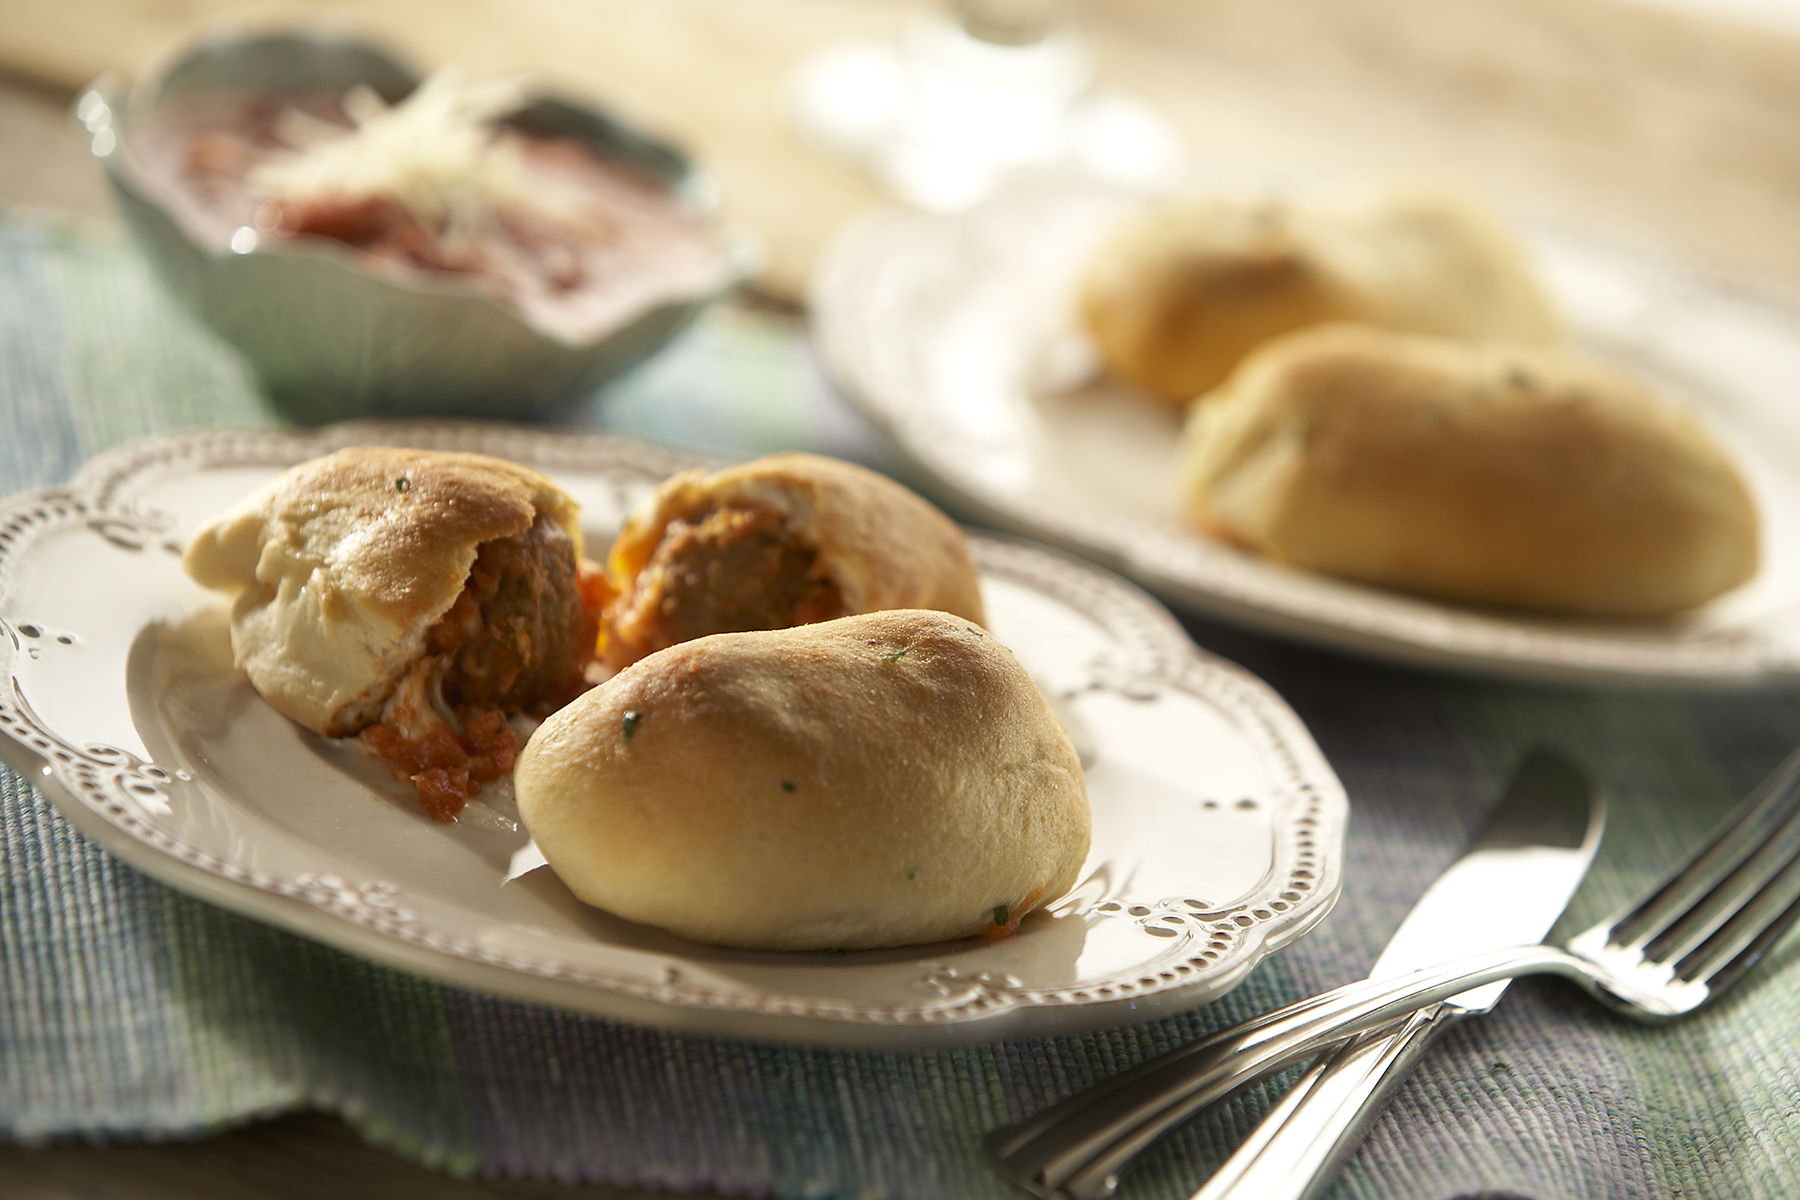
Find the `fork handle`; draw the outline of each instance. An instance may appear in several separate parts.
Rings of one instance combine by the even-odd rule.
[[[1367,1123],[1384,1105],[1389,1094],[1408,1075],[1437,1037],[1463,1014],[1441,1005],[1419,1010],[1398,1023],[1353,1039],[1304,1073],[1231,1157],[1217,1170],[1190,1200],[1308,1200],[1330,1181],[1355,1148]]]
[[[1047,1200],[1101,1200],[1115,1190],[1118,1171],[1153,1141],[1186,1118],[1246,1082],[1319,1053],[1322,1049],[1445,1001],[1466,990],[1523,974],[1548,972],[1582,979],[1585,961],[1557,947],[1538,945],[1489,951],[1404,975],[1356,982],[1294,1004],[1161,1055],[1089,1089],[990,1139],[990,1149],[1009,1178]]]

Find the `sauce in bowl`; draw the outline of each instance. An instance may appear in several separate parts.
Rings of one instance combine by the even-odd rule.
[[[353,250],[364,268],[401,277],[470,280],[509,302],[536,327],[569,342],[600,336],[650,307],[716,291],[730,270],[718,237],[668,181],[576,137],[539,132],[507,117],[528,98],[511,80],[467,81],[436,74],[395,105],[362,88],[342,95],[298,94],[232,100],[162,114],[135,134],[133,154],[192,234],[222,250],[253,230],[256,245],[326,241]]]

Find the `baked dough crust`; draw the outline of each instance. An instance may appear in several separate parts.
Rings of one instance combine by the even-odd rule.
[[[1660,616],[1698,605],[1750,579],[1757,569],[1760,537],[1756,503],[1729,456],[1701,423],[1618,370],[1555,350],[1477,344],[1345,325],[1293,333],[1260,349],[1192,413],[1181,452],[1182,493],[1187,514],[1196,527],[1296,566],[1452,601],[1563,614],[1613,618]]]
[[[637,663],[550,717],[527,743],[514,774],[521,817],[555,872],[583,901],[697,941],[766,950],[848,949],[911,944],[980,934],[995,927],[996,907],[1010,920],[1065,893],[1076,881],[1089,846],[1090,818],[1081,766],[1064,729],[1015,657],[977,626],[943,613],[901,609],[781,630],[713,635],[665,649]]]
[[[735,585],[731,578],[716,581],[642,577],[672,525],[723,507],[771,515],[787,539],[815,553],[812,571],[835,588],[841,606],[828,617],[899,608],[937,609],[984,624],[979,576],[965,535],[948,517],[909,489],[873,471],[841,460],[803,453],[783,453],[718,470],[685,472],[666,480],[626,523],[608,555],[608,575],[618,598],[609,610],[607,659],[617,667],[668,644],[658,627],[662,604],[683,602],[682,591],[698,587]],[[782,627],[796,622],[778,618],[769,624]]]
[[[345,736],[373,722],[402,674],[424,653],[427,629],[459,598],[481,543],[526,532],[540,515],[564,527],[580,557],[581,538],[575,503],[542,474],[486,455],[358,446],[298,465],[201,530],[186,549],[183,567],[201,585],[230,594],[233,655],[258,691],[277,711],[326,736]]]
[[[1247,198],[1209,197],[1176,200],[1148,209],[1122,225],[1094,254],[1079,291],[1080,312],[1110,372],[1177,407],[1214,387],[1257,345],[1284,332],[1329,321],[1352,320],[1423,333],[1545,344],[1560,338],[1559,318],[1515,241],[1476,204],[1452,192],[1408,185],[1374,195],[1327,198],[1305,205]]]

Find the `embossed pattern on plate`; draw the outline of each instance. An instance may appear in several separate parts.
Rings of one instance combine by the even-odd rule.
[[[1800,471],[1800,412],[1787,381],[1800,377],[1800,310],[1680,266],[1554,229],[1528,228],[1528,243],[1582,349],[1639,372],[1675,401],[1700,411],[1744,468],[1764,519],[1764,568],[1750,584],[1694,612],[1664,621],[1615,623],[1550,619],[1451,606],[1290,569],[1188,532],[1176,510],[1175,418],[1091,379],[1093,355],[1072,313],[1076,282],[1097,239],[1142,199],[1104,184],[1041,177],[962,214],[880,211],[855,224],[830,247],[814,279],[812,310],[820,350],[836,378],[953,500],[994,526],[1062,545],[1111,566],[1181,607],[1320,644],[1425,665],[1536,679],[1734,686],[1800,678]]]
[[[1260,681],[1196,650],[1167,614],[1131,586],[1057,553],[984,537],[976,542],[994,633],[1015,651],[1065,718],[1082,754],[1095,813],[1095,846],[1078,888],[1011,938],[839,955],[755,954],[698,946],[582,905],[534,858],[504,795],[491,795],[454,827],[433,824],[377,761],[300,729],[265,706],[231,665],[222,605],[181,573],[178,554],[195,528],[287,465],[357,441],[485,451],[544,469],[580,500],[590,542],[604,547],[626,510],[659,480],[700,460],[617,438],[477,425],[364,423],[307,432],[208,432],[138,442],[97,458],[69,486],[13,497],[0,510],[0,751],[99,844],[148,873],[212,901],[387,964],[462,985],[618,1019],[712,1033],[873,1047],[945,1044],[1126,1023],[1214,998],[1325,915],[1339,890],[1346,797],[1296,716]]]

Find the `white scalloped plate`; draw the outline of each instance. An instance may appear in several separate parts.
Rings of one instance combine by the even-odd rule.
[[[1142,198],[1109,186],[1067,177],[1036,178],[960,215],[883,210],[850,227],[828,250],[814,278],[812,312],[821,355],[852,396],[955,501],[990,524],[1064,546],[1113,567],[1181,607],[1332,647],[1425,665],[1549,680],[1675,684],[1739,685],[1800,679],[1800,435],[1792,381],[1800,378],[1800,312],[1681,266],[1546,228],[1527,229],[1529,244],[1581,347],[1639,372],[1675,400],[1698,409],[1742,465],[1764,517],[1764,565],[1756,580],[1707,606],[1668,621],[1615,623],[1545,619],[1450,606],[1291,569],[1188,532],[1176,504],[1174,418],[1090,378],[1093,355],[1073,316],[1075,281],[1098,237]]]
[[[1078,889],[1010,939],[836,955],[756,954],[701,947],[582,905],[530,853],[502,795],[455,826],[435,825],[372,758],[304,731],[267,708],[232,667],[221,605],[182,574],[178,551],[197,526],[287,465],[357,441],[486,451],[544,469],[582,501],[584,526],[595,545],[607,545],[621,516],[657,481],[698,461],[616,438],[479,425],[358,424],[305,433],[199,433],[141,442],[96,458],[69,487],[19,495],[0,507],[0,752],[104,848],[175,887],[377,961],[461,985],[617,1019],[712,1033],[865,1046],[931,1046],[1130,1022],[1218,997],[1262,958],[1321,920],[1338,893],[1346,804],[1342,789],[1295,715],[1259,680],[1197,651],[1167,614],[1132,587],[1062,555],[983,538],[977,545],[994,633],[1012,647],[1063,714],[1084,757],[1095,815],[1095,847]]]

